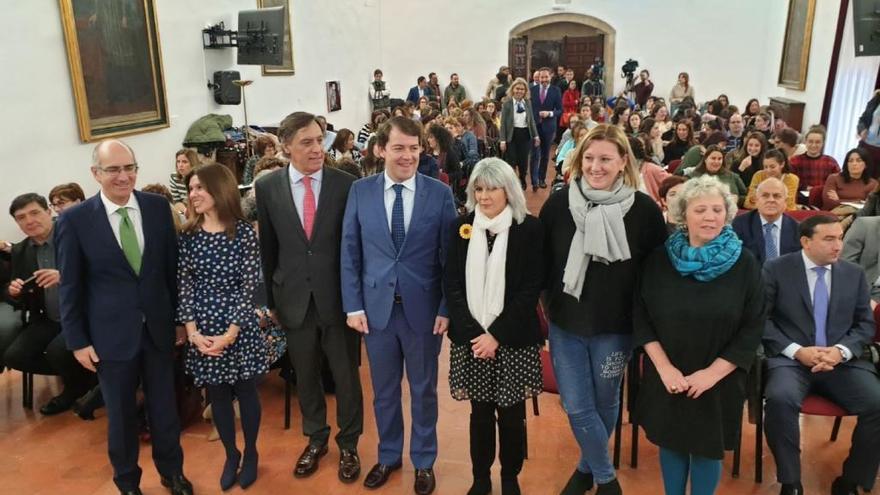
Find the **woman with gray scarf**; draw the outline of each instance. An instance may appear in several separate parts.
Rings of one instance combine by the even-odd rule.
[[[544,259],[547,276],[544,300],[550,324],[550,354],[561,397],[582,454],[577,468],[562,491],[562,495],[581,495],[592,489],[594,479],[598,486],[597,495],[622,494],[607,448],[609,438],[619,413],[619,389],[631,348],[632,304],[636,278],[645,257],[666,240],[666,227],[660,210],[650,197],[638,191],[638,173],[627,137],[620,128],[603,124],[594,128],[573,152],[579,167],[572,167],[571,184],[550,195],[539,216],[545,228]]]

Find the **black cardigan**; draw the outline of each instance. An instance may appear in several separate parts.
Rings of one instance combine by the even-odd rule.
[[[632,333],[632,311],[636,277],[645,258],[658,246],[664,242],[667,236],[666,225],[661,212],[654,201],[643,193],[636,191],[633,205],[624,217],[624,223],[631,256],[630,260],[615,262],[607,265],[597,261],[591,261],[588,268],[580,300],[563,292],[562,280],[571,242],[576,231],[575,225],[569,210],[568,185],[551,195],[541,210],[540,218],[544,227],[544,254],[547,285],[544,296],[549,319],[560,328],[578,335],[587,336],[612,333],[623,334]]]
[[[509,231],[506,261],[504,309],[487,330],[503,345],[511,347],[525,347],[538,344],[543,341],[538,322],[536,310],[540,291],[543,286],[542,242],[544,235],[540,220],[528,214],[520,225],[514,222]],[[469,240],[462,238],[459,231],[462,224],[472,224],[475,216],[471,213],[453,224],[443,279],[450,320],[448,335],[453,343],[470,346],[470,340],[484,333],[482,326],[471,316],[466,297],[465,270]]]

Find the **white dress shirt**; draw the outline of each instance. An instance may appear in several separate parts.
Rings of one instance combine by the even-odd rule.
[[[412,177],[400,183],[404,186],[402,190],[402,195],[404,215],[404,223],[405,231],[408,231],[414,205],[414,201],[416,182],[416,178],[414,174]],[[389,233],[392,228],[392,212],[396,194],[392,186],[398,184],[388,175],[387,170],[384,174],[384,200]]]
[[[144,241],[143,224],[141,211],[135,195],[132,193],[129,198],[128,202],[124,205],[127,211],[130,220],[134,228],[139,248],[142,254],[144,249]],[[122,248],[120,232],[120,224],[122,220],[122,216],[117,211],[121,206],[114,203],[101,190],[100,197],[104,205],[109,222],[118,244]]]
[[[814,298],[814,293],[818,278],[818,275],[813,268],[820,266],[827,268],[824,277],[829,294],[828,298],[830,304],[831,292],[831,279],[832,265],[818,265],[811,260],[802,250],[801,252],[804,263],[811,302]],[[795,354],[802,346],[796,343],[790,343],[781,353],[791,359],[795,359]],[[836,343],[835,347],[840,350],[843,357],[842,362],[846,362],[853,358],[853,354],[849,349],[842,345]],[[828,329],[826,325],[826,333]]]
[[[522,105],[525,111],[525,105],[529,104],[524,100],[519,100],[513,99],[513,124],[515,128],[527,128],[527,111],[517,112],[517,106]]]
[[[766,231],[764,230],[766,225],[770,223],[774,224],[776,227],[773,231],[774,238],[778,256],[782,255],[780,243],[781,242],[782,214],[773,222],[768,222],[764,217],[759,214],[761,220],[762,232],[762,238]],[[814,282],[815,285],[815,279]]]
[[[305,187],[302,180],[305,175],[300,172],[291,164],[289,166],[290,187],[293,201],[301,222],[304,227],[303,204],[304,206]],[[323,175],[323,166],[320,170],[310,175],[312,179],[311,186],[315,199],[316,214],[319,199]]]

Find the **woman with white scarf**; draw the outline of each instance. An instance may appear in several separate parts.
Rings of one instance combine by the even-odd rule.
[[[639,177],[632,150],[624,132],[616,126],[603,124],[595,127],[575,149],[570,184],[550,195],[539,216],[545,231],[544,254],[547,279],[545,303],[550,325],[550,352],[561,398],[582,453],[577,468],[561,492],[565,495],[582,495],[598,484],[597,495],[622,494],[608,451],[608,442],[619,412],[619,390],[631,349],[632,307],[636,278],[645,257],[666,240],[666,228],[661,211],[649,196],[639,191]]]
[[[455,400],[471,400],[470,433],[470,450],[474,480],[468,495],[486,495],[492,491],[490,473],[495,456],[496,422],[499,435],[502,495],[516,495],[520,493],[517,477],[523,464],[525,432],[525,400],[538,394],[543,390],[540,348],[543,339],[539,328],[536,309],[543,282],[542,246],[543,231],[539,220],[527,212],[525,198],[512,168],[499,158],[488,158],[476,163],[466,190],[468,214],[454,224],[444,275],[444,284],[450,317],[448,335],[451,341],[450,391]]]

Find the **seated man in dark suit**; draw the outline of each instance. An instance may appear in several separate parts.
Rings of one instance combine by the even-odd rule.
[[[765,420],[767,440],[775,458],[783,495],[804,493],[801,483],[799,415],[804,398],[811,393],[822,395],[858,417],[848,458],[844,462],[842,475],[833,481],[831,495],[856,495],[858,485],[868,492],[874,484],[880,462],[880,451],[875,444],[880,435],[880,384],[873,363],[859,359],[865,345],[873,339],[875,329],[864,272],[856,265],[839,259],[842,246],[843,229],[836,217],[816,216],[803,221],[800,226],[802,252],[787,254],[764,264],[764,277],[767,285],[768,317],[763,338],[767,359],[766,407]]]
[[[28,312],[28,323],[4,352],[3,361],[8,367],[26,372],[51,375],[60,375],[64,384],[64,391],[40,408],[40,412],[45,415],[54,415],[70,409],[76,399],[87,392],[93,379],[87,371],[80,367],[71,352],[67,350],[61,332],[59,318],[58,285],[61,276],[56,268],[54,246],[52,238],[53,228],[52,216],[45,198],[35,193],[27,193],[15,198],[10,207],[10,214],[27,237],[12,247],[11,279],[3,292],[4,297],[15,307]]]
[[[433,90],[427,85],[427,79],[423,76],[419,76],[416,86],[412,87],[409,91],[407,96],[406,101],[411,103],[417,107],[419,100],[422,96],[427,96],[430,102],[433,96]]]
[[[786,207],[787,188],[778,178],[768,178],[759,184],[756,194],[756,203],[757,209],[737,217],[732,221],[732,227],[743,242],[743,246],[750,251],[761,264],[773,258],[800,250],[800,243],[798,239],[798,226],[795,220],[783,214]]]
[[[844,244],[842,254],[843,259],[859,265],[864,269],[871,293],[872,307],[880,301],[880,286],[877,285],[880,278],[880,217],[861,217],[856,219],[844,237]]]

